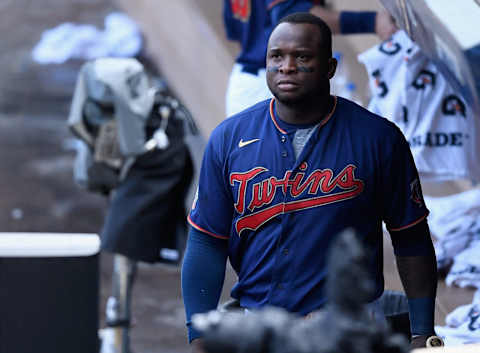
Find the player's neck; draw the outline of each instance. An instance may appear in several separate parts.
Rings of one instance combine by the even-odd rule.
[[[276,99],[276,111],[280,119],[290,124],[312,124],[321,122],[332,110],[334,103],[334,96],[328,95],[308,104],[304,103],[295,106],[283,104]]]

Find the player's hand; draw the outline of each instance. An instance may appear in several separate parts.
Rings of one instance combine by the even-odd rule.
[[[190,352],[193,353],[206,353],[206,352],[203,347],[203,339],[201,338],[197,338],[192,341],[190,345],[191,347]]]
[[[381,40],[386,40],[392,36],[398,29],[398,28],[395,24],[393,17],[386,10],[382,9],[377,12],[375,24],[375,29],[376,33]]]

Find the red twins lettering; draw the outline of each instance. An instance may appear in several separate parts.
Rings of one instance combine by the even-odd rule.
[[[267,169],[262,167],[258,167],[244,173],[232,173],[230,176],[230,183],[232,186],[235,181],[239,181],[240,185],[236,204],[235,205],[235,209],[240,213],[244,213],[245,201],[245,194],[248,181],[252,179],[258,174],[264,171],[267,171]]]
[[[320,170],[315,170],[305,178],[305,173],[298,173],[290,180],[292,171],[287,171],[282,179],[270,177],[252,185],[252,199],[247,207],[250,211],[271,203],[274,199],[279,186],[285,196],[288,190],[291,197],[296,198],[305,193],[313,196],[289,202],[277,204],[260,211],[242,217],[235,223],[238,235],[245,229],[256,230],[263,224],[279,214],[307,209],[345,200],[358,196],[363,190],[364,182],[355,178],[355,165],[347,165],[336,177],[330,169]],[[242,173],[231,173],[230,178],[231,186],[236,182],[240,183],[235,208],[238,213],[243,214],[245,210],[247,187],[251,180],[259,174],[268,170],[261,167],[257,167],[249,171]],[[330,193],[337,187],[344,191]],[[318,196],[319,189],[323,196]]]

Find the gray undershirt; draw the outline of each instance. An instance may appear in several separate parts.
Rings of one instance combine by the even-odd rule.
[[[296,159],[297,159],[311,136],[319,125],[320,124],[316,124],[316,125],[303,129],[297,129],[294,136],[292,143]]]

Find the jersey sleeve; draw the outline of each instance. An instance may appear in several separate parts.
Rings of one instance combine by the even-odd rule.
[[[234,41],[241,41],[241,31],[239,31],[239,21],[234,18],[232,11],[231,4],[230,0],[224,0],[223,9],[223,19],[225,32],[227,39]]]
[[[395,133],[392,138],[391,149],[385,149],[384,157],[386,160],[382,167],[382,186],[380,190],[383,207],[383,219],[386,224],[389,231],[398,231],[406,229],[419,223],[426,218],[429,212],[425,205],[418,174],[409,146],[402,133],[395,127]]]
[[[222,147],[223,134],[219,132],[217,128],[212,134],[206,147],[204,154],[199,178],[199,182],[197,190],[188,218],[189,224],[198,230],[217,238],[228,239],[231,227],[233,211],[233,203],[231,193],[228,182],[228,176],[226,177],[224,173],[226,173]]]
[[[265,0],[265,3],[270,14],[271,20],[272,25],[275,26],[283,17],[296,12],[309,12],[313,5],[313,1],[309,0]]]

